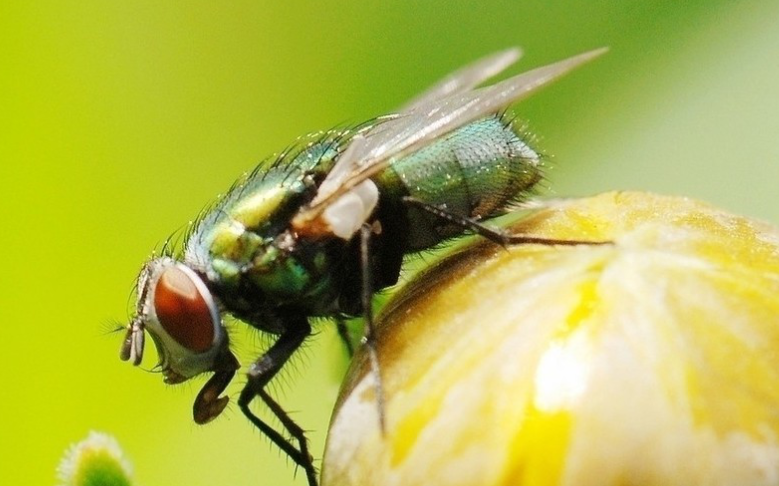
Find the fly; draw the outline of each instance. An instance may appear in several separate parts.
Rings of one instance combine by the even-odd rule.
[[[266,386],[311,333],[311,317],[334,318],[343,337],[343,317],[364,315],[366,323],[365,343],[376,380],[380,427],[384,428],[383,399],[370,304],[374,292],[397,283],[404,255],[422,250],[469,231],[501,244],[576,245],[584,242],[507,235],[482,223],[506,211],[509,204],[525,195],[541,178],[539,155],[520,138],[513,126],[497,113],[564,74],[604,53],[605,49],[591,51],[481,88],[475,87],[515,62],[521,54],[516,48],[481,59],[453,73],[394,113],[350,130],[327,133],[262,165],[236,182],[229,192],[199,218],[178,254],[168,251],[144,264],[139,277],[135,314],[128,326],[119,356],[137,365],[142,361],[146,331],[156,346],[165,383],[176,384],[207,372],[212,374],[194,400],[193,415],[196,424],[209,423],[225,409],[229,397],[222,395],[240,366],[230,348],[223,320],[227,314],[277,338],[267,351],[247,368],[247,382],[237,400],[243,415],[305,471],[309,486],[317,485],[316,471],[304,432],[266,391]],[[249,405],[258,397],[281,423],[279,431],[253,413]]]

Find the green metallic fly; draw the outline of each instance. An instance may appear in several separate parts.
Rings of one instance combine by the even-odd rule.
[[[605,52],[605,48],[589,52],[480,88],[475,87],[515,62],[521,54],[516,48],[478,60],[447,77],[392,115],[381,117],[351,130],[329,132],[258,167],[235,183],[229,192],[198,219],[178,256],[169,251],[145,263],[138,280],[136,313],[127,328],[120,356],[138,366],[142,360],[146,330],[156,345],[165,382],[174,385],[206,372],[213,373],[196,397],[193,408],[194,421],[201,425],[215,419],[228,404],[228,396],[221,396],[240,366],[230,347],[222,316],[230,315],[278,338],[247,370],[247,382],[237,401],[245,416],[305,471],[309,485],[317,485],[316,472],[304,432],[264,388],[311,333],[311,317],[328,317],[340,323],[345,316],[365,316],[366,326],[365,343],[376,378],[380,425],[383,429],[383,399],[370,304],[374,292],[397,283],[404,255],[424,250],[465,232],[474,232],[500,244],[576,245],[586,242],[549,240],[530,236],[508,236],[481,223],[502,213],[541,179],[539,156],[498,112],[557,78]],[[249,405],[258,396],[284,427],[278,431],[254,414]]]

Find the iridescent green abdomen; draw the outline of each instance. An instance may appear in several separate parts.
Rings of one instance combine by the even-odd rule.
[[[486,219],[501,214],[507,205],[538,182],[541,177],[538,154],[522,141],[511,124],[496,116],[472,123],[461,128],[420,150],[393,163],[375,179],[380,189],[381,204],[392,204],[406,195],[440,207],[451,213],[474,219]],[[429,213],[409,206],[407,210],[408,224],[404,229],[408,232],[408,252],[431,247],[446,238],[462,233],[462,227],[453,227]]]

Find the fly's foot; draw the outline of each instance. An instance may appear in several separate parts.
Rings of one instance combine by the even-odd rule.
[[[238,399],[240,409],[250,422],[305,471],[309,486],[318,486],[317,471],[313,464],[313,459],[309,451],[307,438],[304,431],[265,390],[266,386],[292,354],[297,350],[312,330],[304,316],[298,319],[288,321],[287,328],[265,354],[257,359],[250,367],[247,373],[247,382]],[[250,408],[250,404],[258,396],[281,424],[283,428],[280,432],[259,418]]]
[[[240,365],[235,357],[229,350],[225,350],[221,355],[217,357],[214,363],[214,374],[206,383],[197,396],[193,406],[193,417],[195,422],[202,425],[211,421],[219,415],[225,408],[229,400],[227,396],[219,396],[226,388],[234,376]]]
[[[257,390],[253,389],[250,379],[239,398],[239,406],[244,414],[253,425],[264,434],[291,459],[304,470],[309,486],[318,486],[317,472],[313,462],[313,458],[308,449],[308,442],[303,429],[294,422],[275,400],[262,388]],[[255,397],[259,397],[278,419],[289,434],[297,443],[297,447],[280,433],[262,420],[248,406]]]

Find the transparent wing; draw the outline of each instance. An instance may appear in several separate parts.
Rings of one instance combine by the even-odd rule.
[[[491,55],[478,60],[452,73],[419,95],[408,102],[399,109],[399,113],[408,112],[433,101],[454,94],[471,90],[486,80],[498,74],[517,61],[521,57],[522,51],[517,48],[512,48]]]
[[[399,119],[402,115],[421,108],[435,101],[454,94],[469,91],[486,80],[498,74],[517,61],[522,55],[521,49],[514,47],[482,58],[450,74],[404,105],[393,114],[380,117],[374,125],[366,127],[349,142],[358,146],[366,141],[363,135],[367,137],[374,137],[397,124],[409,123],[408,117],[405,121],[399,120],[395,123],[387,123],[388,120]],[[339,163],[330,173],[324,188],[320,187],[320,194],[324,194],[335,188],[352,171],[352,167],[344,163]]]
[[[418,150],[432,141],[471,122],[497,112],[511,104],[526,97],[536,90],[581,65],[603,54],[608,49],[602,48],[578,55],[556,63],[535,69],[484,88],[460,90],[455,88],[451,94],[437,99],[412,103],[410,111],[403,112],[352,138],[334,167],[320,187],[317,195],[310,205],[302,209],[298,216],[302,220],[312,220],[324,210],[327,205],[357,185],[381,171],[393,160]],[[443,93],[438,85],[429,92]]]

